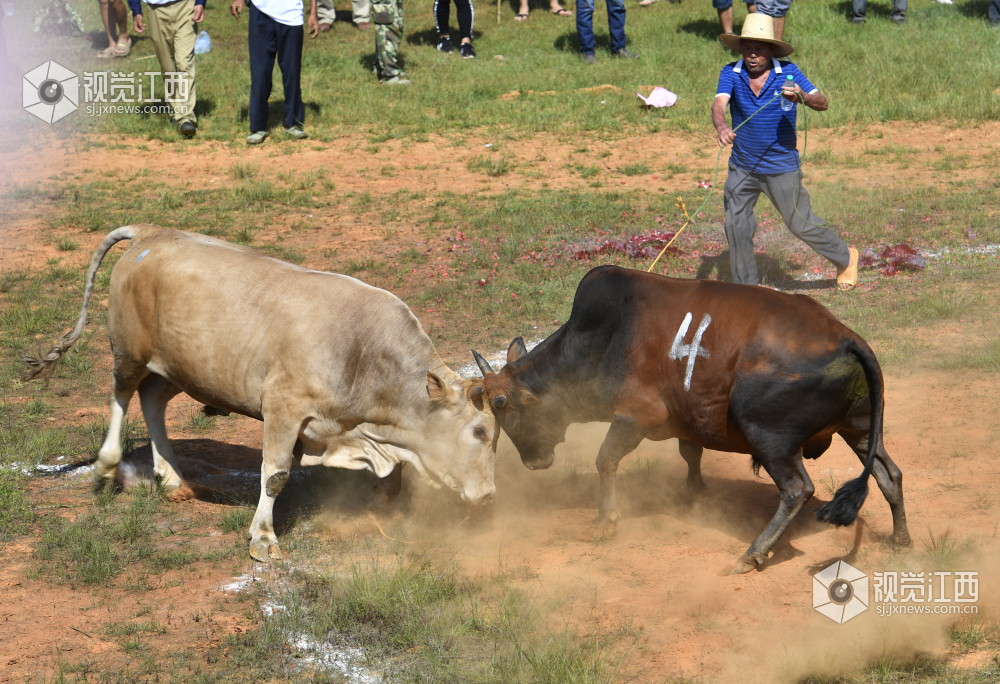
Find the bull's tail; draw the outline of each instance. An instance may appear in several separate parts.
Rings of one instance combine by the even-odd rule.
[[[847,349],[859,360],[865,375],[870,399],[870,424],[868,440],[868,450],[865,466],[860,476],[847,482],[837,491],[832,500],[817,510],[817,520],[826,521],[838,526],[844,526],[853,523],[868,494],[868,481],[875,463],[878,448],[882,433],[884,401],[884,387],[880,367],[874,353],[865,345],[859,345],[852,341]]]
[[[29,366],[21,372],[22,379],[29,380],[40,377],[46,385],[63,354],[70,350],[79,338],[87,322],[87,314],[97,271],[105,255],[113,245],[120,241],[134,238],[134,232],[132,226],[126,226],[117,229],[108,234],[96,250],[87,273],[82,309],[75,327],[60,338],[50,351],[43,355],[40,346],[38,357],[26,356],[22,359]]]

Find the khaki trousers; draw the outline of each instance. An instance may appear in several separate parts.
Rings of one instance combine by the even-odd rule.
[[[173,107],[173,120],[179,125],[185,122],[196,123],[195,107],[196,101],[194,49],[196,37],[193,19],[194,0],[177,0],[163,5],[147,5],[145,16],[148,33],[153,43],[163,76],[160,86],[165,101]]]
[[[352,18],[354,23],[370,23],[370,0],[352,0]],[[319,22],[333,24],[336,22],[336,11],[334,7],[334,0],[317,0],[317,13]]]

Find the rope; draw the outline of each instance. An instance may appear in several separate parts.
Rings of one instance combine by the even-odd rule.
[[[395,538],[390,536],[385,533],[374,516],[371,516],[371,521],[376,527],[382,536],[387,539],[395,542],[410,545],[419,543],[421,542],[408,541]],[[473,515],[469,514],[457,525],[438,538],[427,543],[433,546],[463,526]]]
[[[717,184],[722,152],[725,147],[720,147],[717,157],[714,177],[708,193],[699,208],[695,211],[693,216],[689,215],[681,198],[677,197],[679,204],[674,204],[682,209],[687,220],[663,248],[647,271],[651,273],[659,261],[676,239],[703,209],[711,196]],[[732,130],[735,132],[783,94],[779,89],[774,96]],[[804,156],[807,148],[807,118],[806,113],[807,107],[803,106],[804,147],[800,158],[799,169],[801,173],[801,156]],[[793,202],[796,212],[808,225],[819,225],[809,221],[799,213],[797,203],[797,185]],[[799,99],[804,104],[804,100],[800,94]]]

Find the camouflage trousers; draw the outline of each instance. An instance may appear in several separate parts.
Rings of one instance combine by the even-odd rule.
[[[377,70],[378,77],[383,80],[394,78],[402,75],[398,54],[403,32],[403,0],[373,0],[371,4],[371,17],[375,26]]]

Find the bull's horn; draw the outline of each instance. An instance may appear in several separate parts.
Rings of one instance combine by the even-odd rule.
[[[474,350],[471,351],[477,364],[484,378],[487,374],[493,374],[495,372],[487,360]]]
[[[485,388],[477,385],[472,388],[470,392],[470,397],[475,400],[475,399],[479,399],[483,396],[485,392]]]
[[[492,402],[495,408],[502,409],[507,405],[508,401],[507,397],[503,395],[498,395]]]

